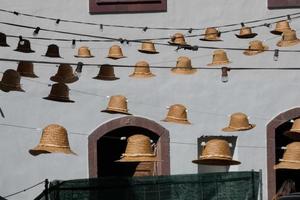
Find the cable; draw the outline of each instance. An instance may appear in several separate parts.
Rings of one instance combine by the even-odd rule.
[[[6,198],[17,195],[18,194],[22,193],[33,188],[38,186],[46,182],[44,181],[42,181],[34,185],[22,190],[11,194],[3,197]]]

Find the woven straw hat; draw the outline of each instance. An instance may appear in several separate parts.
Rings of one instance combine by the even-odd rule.
[[[126,56],[124,56],[122,51],[121,47],[117,45],[114,45],[110,47],[108,56],[106,57],[108,58],[115,59],[126,58]]]
[[[198,70],[193,68],[192,69],[191,59],[185,56],[179,56],[177,60],[176,67],[172,68],[171,71],[176,74],[193,74]]]
[[[207,29],[206,27],[204,38],[202,38],[199,40],[206,41],[222,41],[219,36],[220,34],[218,30],[216,28],[212,27],[208,27]]]
[[[61,58],[60,54],[59,53],[59,47],[55,44],[52,44],[48,45],[47,51],[45,55],[44,56],[48,57],[57,58]]]
[[[90,58],[95,56],[91,55],[90,49],[86,46],[83,46],[79,48],[78,51],[78,55],[74,55],[74,57],[83,58]]]
[[[213,52],[213,56],[212,63],[207,64],[207,66],[209,66],[222,65],[232,63],[229,60],[225,51],[221,49],[218,49]]]
[[[40,154],[49,153],[61,153],[77,155],[70,149],[69,142],[67,132],[67,130],[63,127],[57,124],[50,124],[44,128],[42,134],[39,144],[34,148],[29,150],[29,153],[34,156],[36,156]]]
[[[2,80],[0,82],[0,89],[5,92],[13,91],[17,91],[26,92],[21,88],[20,79],[21,79],[20,74],[16,71],[12,69],[8,69],[3,73]]]
[[[130,76],[129,74],[129,77],[142,78],[149,78],[155,76],[150,70],[149,64],[145,61],[140,61],[136,63],[134,71]]]
[[[286,20],[281,20],[283,21],[278,21],[276,24],[276,26],[274,30],[270,31],[273,34],[277,35],[281,35],[284,31],[291,30],[291,28],[288,21]]]
[[[300,118],[296,119],[295,119],[293,123],[292,128],[288,131],[287,131],[283,134],[294,140],[299,141],[300,141]]]
[[[171,37],[171,41],[168,42],[169,44],[174,45],[185,45],[187,44],[185,40],[184,35],[181,33],[176,33]]]
[[[103,64],[105,65],[101,65],[100,68],[98,75],[95,77],[92,78],[102,80],[108,80],[108,81],[112,80],[116,80],[120,78],[116,77],[115,76],[114,72],[114,68],[113,66],[108,64]]]
[[[171,122],[183,124],[192,124],[188,121],[187,116],[187,110],[185,106],[181,104],[173,104],[175,105],[171,105],[168,110],[167,117],[163,120],[161,121],[170,122]]]
[[[244,27],[246,26],[242,27],[240,30],[240,33],[239,34],[235,34],[236,36],[237,37],[243,39],[252,38],[256,36],[258,34],[256,33],[252,33],[251,27]]]
[[[67,85],[63,83],[55,83],[57,84],[53,84],[49,95],[47,96],[49,97],[44,97],[44,99],[55,101],[64,102],[68,102],[73,103],[74,101],[69,99],[69,89]]]
[[[157,54],[160,52],[156,51],[156,50],[153,42],[151,41],[144,41],[142,44],[140,49],[137,50],[140,52],[150,54]]]
[[[117,162],[153,162],[158,161],[155,154],[154,154],[152,149],[151,144],[150,138],[144,135],[140,134],[136,134],[129,137],[128,136],[127,143],[125,153],[122,154],[121,159],[116,161]]]
[[[263,45],[262,41],[258,40],[253,40],[255,41],[251,41],[250,40],[248,49],[243,52],[244,55],[249,55],[247,56],[255,55],[259,53],[261,53],[268,49],[268,46],[264,45]]]
[[[250,124],[248,118],[246,114],[239,112],[237,113],[233,113],[230,117],[230,121],[228,127],[223,128],[222,130],[226,132],[242,131],[249,130],[255,127],[256,125],[254,124]]]
[[[33,68],[33,63],[29,61],[20,61],[17,68],[17,73],[18,71],[20,75],[25,77],[29,77],[36,78],[39,76],[35,75]]]
[[[279,159],[280,162],[278,164],[274,165],[274,169],[290,169],[299,170],[300,168],[300,142],[293,142],[289,144],[288,144],[284,153],[282,159]]]
[[[1,32],[0,33],[0,46],[5,47],[9,47],[9,45],[7,43],[7,38],[6,34],[5,34]]]
[[[35,52],[35,51],[31,49],[30,41],[25,39],[21,39],[20,41],[19,39],[18,45],[16,49],[13,51],[16,51],[24,53],[31,53]]]
[[[59,65],[57,73],[49,79],[55,82],[70,83],[76,82],[79,79],[77,75],[76,77],[73,72],[73,70],[71,66],[67,64],[63,64]]]
[[[220,139],[210,139],[206,144],[203,149],[202,154],[197,160],[193,160],[192,162],[197,164],[214,165],[239,165],[240,163],[241,162],[232,159],[232,155],[229,144],[226,140]]]
[[[296,31],[294,30],[286,30],[288,31],[284,31],[282,35],[282,38],[276,45],[280,47],[286,47],[295,45],[299,43],[300,42],[300,38],[299,40],[296,35]]]
[[[127,102],[127,98],[125,96],[119,95],[114,95],[116,96],[111,96],[107,107],[106,109],[101,111],[101,112],[105,112],[113,114],[118,113],[130,115],[132,114],[128,113]]]

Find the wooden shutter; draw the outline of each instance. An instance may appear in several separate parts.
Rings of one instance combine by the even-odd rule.
[[[268,0],[268,7],[269,9],[273,9],[290,8],[300,8],[300,0]]]

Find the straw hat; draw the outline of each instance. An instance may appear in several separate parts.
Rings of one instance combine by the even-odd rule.
[[[114,68],[113,66],[108,64],[103,64],[105,65],[101,65],[100,68],[98,75],[96,77],[92,77],[95,79],[104,80],[116,80],[120,78],[116,77],[115,76],[114,72]]]
[[[235,34],[236,36],[237,37],[241,39],[253,38],[254,37],[258,34],[256,33],[252,33],[251,27],[244,27],[246,26],[242,27],[240,30],[240,33],[239,34]]]
[[[140,52],[150,54],[157,54],[160,52],[157,52],[154,45],[152,41],[144,41],[142,44],[140,49],[137,50]]]
[[[171,122],[183,124],[192,124],[188,121],[187,116],[187,110],[185,106],[181,104],[175,104],[171,106],[170,106],[169,110],[167,114],[167,117],[163,120],[161,121],[170,122]]]
[[[33,63],[29,61],[20,61],[18,65],[17,70],[21,76],[28,77],[36,78],[39,76],[35,75],[35,74],[33,70]]]
[[[59,65],[57,73],[49,79],[55,82],[70,83],[76,82],[79,79],[77,75],[76,77],[73,72],[73,70],[71,66],[67,64],[63,64]]]
[[[292,128],[288,131],[285,132],[284,135],[287,136],[292,139],[298,141],[300,141],[300,118],[296,119],[295,119],[293,123]]]
[[[192,69],[191,59],[185,56],[179,56],[177,60],[176,67],[175,67],[170,70],[174,73],[179,74],[192,74],[196,72],[198,70],[193,68]]]
[[[43,56],[57,58],[61,58],[61,57],[59,53],[59,47],[55,44],[52,44],[48,45],[48,48],[46,54]]]
[[[282,38],[276,45],[280,47],[286,47],[295,45],[299,43],[300,42],[300,38],[299,40],[296,35],[296,31],[294,30],[286,30],[288,31],[284,31],[282,35]]]
[[[53,84],[49,95],[47,96],[49,97],[44,97],[44,99],[56,101],[63,102],[68,102],[73,103],[74,101],[69,99],[69,89],[67,85],[63,83],[55,83],[57,84]]]
[[[5,47],[9,47],[9,45],[7,43],[7,38],[6,34],[5,34],[1,32],[0,33],[0,46]]]
[[[212,27],[208,27],[207,29],[206,27],[205,34],[204,38],[199,39],[201,40],[204,41],[222,41],[219,36],[220,34],[220,33],[216,28]]]
[[[126,58],[126,56],[124,56],[122,51],[121,47],[117,45],[114,45],[110,47],[108,56],[106,57],[108,58],[115,59]]]
[[[155,76],[150,70],[149,64],[145,61],[140,61],[136,63],[134,71],[130,76],[129,74],[129,77],[142,78],[149,78]]]
[[[132,114],[128,113],[127,104],[127,98],[125,96],[119,95],[114,95],[116,96],[111,96],[107,107],[106,109],[101,111],[101,112],[105,112],[113,114],[118,113],[130,115]]]
[[[274,30],[270,31],[273,34],[277,35],[281,35],[284,31],[291,30],[291,28],[288,21],[286,20],[281,20],[283,21],[278,21],[276,24],[276,26]]]
[[[183,34],[181,33],[176,33],[171,37],[171,41],[168,42],[169,44],[174,45],[186,45],[185,39]]]
[[[0,90],[4,91],[5,92],[13,91],[17,91],[26,92],[21,88],[20,79],[21,79],[20,74],[16,71],[12,69],[8,69],[3,73],[2,80],[0,82]]]
[[[255,55],[259,53],[261,53],[268,49],[268,46],[264,45],[263,45],[262,41],[256,40],[252,41],[251,42],[250,40],[248,49],[243,52],[244,55],[249,55],[247,56]]]
[[[206,65],[209,65],[207,66],[222,65],[232,63],[229,60],[225,51],[221,49],[218,49],[213,52],[213,56],[212,63]]]
[[[240,163],[241,162],[232,159],[232,155],[229,144],[226,140],[220,139],[210,139],[205,145],[203,150],[202,151],[202,155],[196,160],[191,161],[196,164],[215,165],[239,165]]]
[[[117,162],[153,162],[158,161],[155,154],[154,154],[152,149],[151,144],[150,138],[144,135],[140,134],[136,134],[129,137],[128,136],[127,143],[125,153],[122,154],[121,159],[116,161]]]
[[[256,126],[255,124],[251,124],[249,123],[247,115],[243,113],[239,112],[237,113],[233,113],[230,117],[230,121],[228,127],[223,128],[222,130],[226,132],[242,131],[249,130],[255,127]]]
[[[13,51],[16,51],[24,53],[31,53],[35,52],[35,51],[31,49],[30,41],[26,39],[20,39],[18,43],[18,45],[16,49]]]
[[[49,153],[61,153],[77,155],[70,149],[67,131],[65,128],[57,124],[50,124],[44,128],[42,134],[39,144],[34,148],[29,150],[29,153],[34,156],[36,156],[40,154]]]
[[[83,58],[90,58],[95,56],[91,55],[90,49],[86,46],[83,46],[79,48],[78,51],[78,55],[74,55],[74,57]]]
[[[299,170],[300,168],[300,142],[292,142],[286,146],[286,149],[283,155],[283,158],[278,160],[280,161],[278,164],[274,165],[274,169],[290,169]]]

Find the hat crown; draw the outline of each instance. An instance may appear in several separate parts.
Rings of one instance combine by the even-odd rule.
[[[20,61],[18,65],[17,71],[22,75],[23,73],[32,74],[33,74],[33,63],[29,61]]]
[[[16,51],[28,53],[26,52],[35,52],[31,50],[31,45],[29,40],[25,39],[21,39],[20,41],[19,39],[18,45]]]
[[[119,95],[114,95],[116,96],[111,96],[109,101],[107,109],[110,110],[119,110],[125,112],[127,112],[128,111],[127,106],[127,100],[125,96]]]
[[[5,34],[1,32],[0,33],[0,44],[6,44],[7,38],[6,34]]]
[[[296,119],[295,119],[291,129],[289,130],[295,132],[300,132],[300,118]]]
[[[102,65],[100,68],[99,72],[99,76],[111,77],[115,77],[114,70],[113,66],[109,65],[110,64],[105,64],[106,65]]]
[[[205,34],[205,39],[215,39],[217,38],[219,33],[217,29],[213,27],[208,27],[207,29],[206,27]]]
[[[156,50],[153,42],[149,41],[144,41],[142,44],[141,48],[142,50],[155,52]]]
[[[231,115],[230,120],[229,127],[236,129],[245,128],[250,126],[248,118],[246,114],[239,112],[237,113],[235,113]]]
[[[129,155],[144,154],[153,154],[153,152],[151,146],[150,138],[144,135],[140,134],[136,134],[131,136],[127,139],[127,144],[125,152],[126,155],[131,156]]]
[[[1,82],[1,83],[9,86],[20,86],[20,78],[21,80],[20,74],[16,71],[12,69],[10,69],[6,70],[3,74],[3,76]]]
[[[218,139],[210,139],[206,144],[202,152],[202,156],[201,154],[200,158],[203,159],[207,158],[212,159],[210,158],[224,157],[229,159],[233,159],[232,158],[231,152],[229,144],[226,140]]]
[[[262,41],[256,40],[252,41],[250,41],[249,44],[250,44],[249,49],[254,49],[257,50],[255,49],[259,50],[263,50],[264,48]]]
[[[188,57],[184,56],[180,56],[177,60],[176,67],[181,67],[192,68],[191,59]]]
[[[213,63],[224,62],[229,62],[229,60],[225,51],[220,49],[216,50],[213,52]]]
[[[242,27],[240,30],[240,35],[245,35],[252,34],[252,31],[250,27]]]
[[[176,44],[182,45],[186,44],[184,36],[182,33],[176,33],[171,37],[171,41]]]
[[[69,98],[69,89],[67,85],[63,83],[55,83],[57,84],[53,84],[51,89],[50,94],[49,96],[52,97]]]
[[[48,48],[46,53],[45,56],[52,57],[60,57],[59,51],[59,47],[55,44],[52,44],[48,45]]]
[[[114,45],[110,47],[109,52],[108,58],[109,57],[123,57],[123,53],[121,47],[118,45]]]
[[[282,158],[285,161],[293,161],[300,162],[300,142],[293,142],[289,144],[288,144]]]
[[[284,20],[282,21],[280,21],[276,23],[275,31],[276,30],[280,31],[287,30],[291,29],[288,21]]]
[[[181,104],[175,104],[171,106],[170,106],[167,116],[167,118],[172,118],[180,120],[187,120],[187,110],[185,106]]]
[[[57,74],[54,76],[59,76],[65,78],[67,78],[73,76],[73,71],[72,67],[68,64],[61,64],[58,69]]]
[[[295,30],[287,30],[283,32],[282,39],[284,41],[293,41],[297,39],[296,32]]]
[[[63,148],[68,147],[69,149],[69,143],[68,139],[67,130],[63,127],[57,124],[51,124],[46,127],[43,130],[39,145],[46,146],[65,147]]]
[[[78,54],[79,58],[81,56],[91,56],[91,54],[90,50],[87,46],[83,46],[79,48],[78,50]]]
[[[144,61],[140,61],[136,63],[134,71],[135,75],[137,73],[143,74],[147,74],[150,73],[150,68],[148,62]]]

